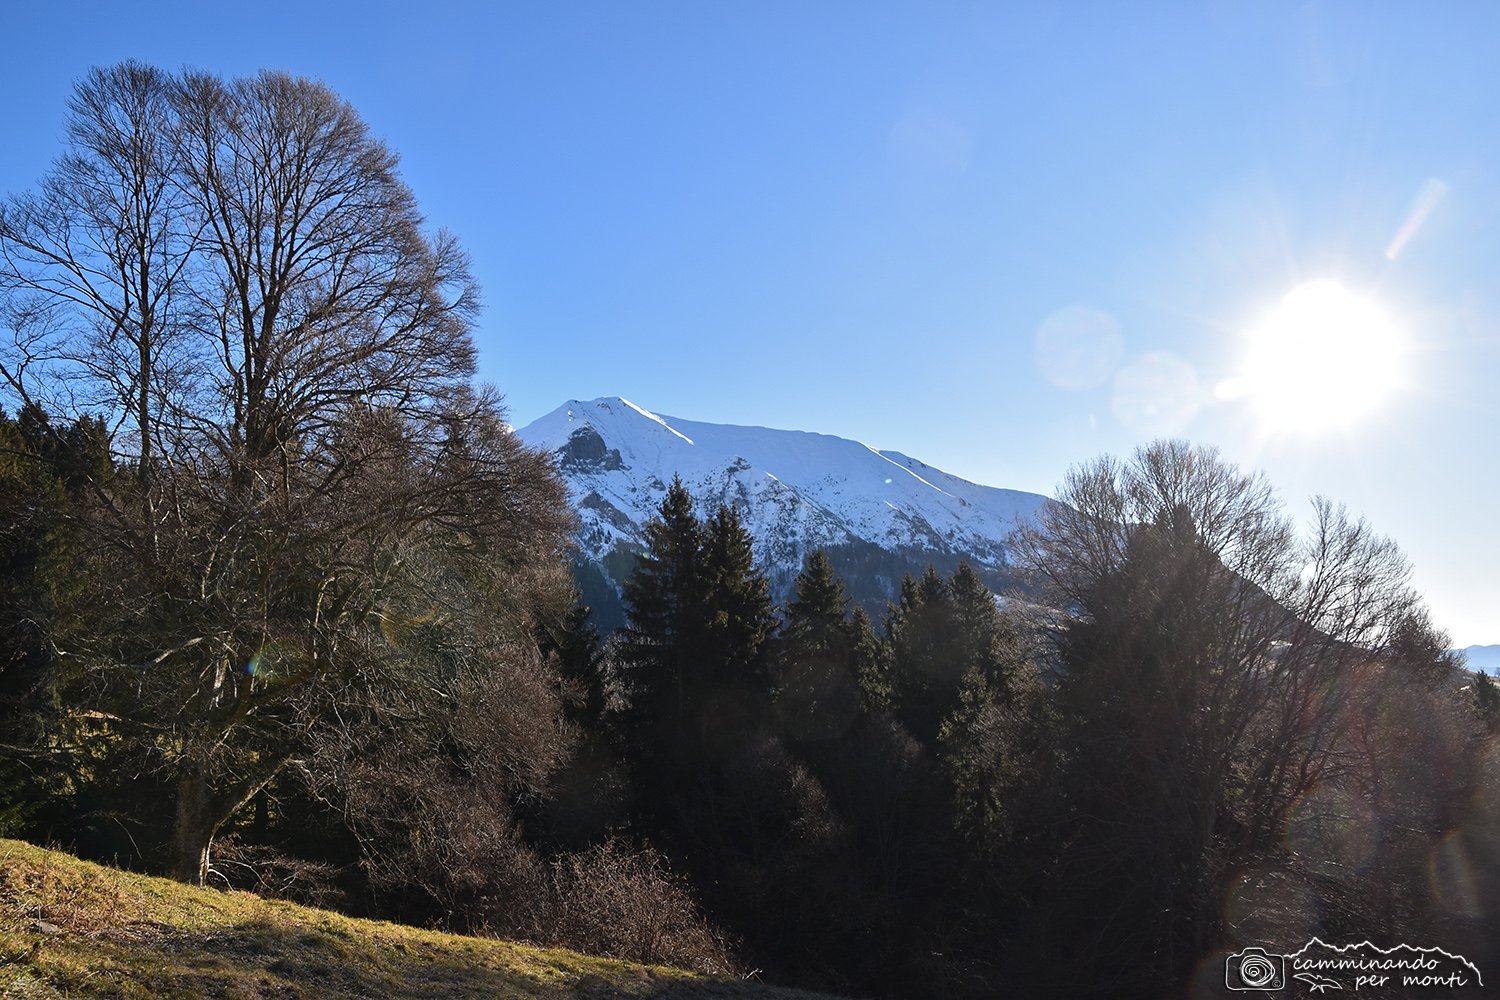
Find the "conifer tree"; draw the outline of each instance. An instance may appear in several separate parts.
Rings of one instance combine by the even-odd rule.
[[[930,564],[920,580],[905,575],[897,603],[888,609],[885,624],[884,673],[888,707],[913,735],[926,742],[936,735],[937,720],[929,705],[935,672],[942,655],[943,629],[949,597],[946,585]]]
[[[952,670],[963,669],[957,692],[941,724],[940,736],[943,764],[954,790],[955,822],[960,834],[983,855],[991,855],[1006,844],[1016,824],[1017,800],[1041,768],[1042,685],[1036,665],[1029,659],[1015,625],[1000,610],[991,591],[967,562],[962,562],[951,579],[952,609],[950,624]]]
[[[870,617],[861,605],[855,604],[846,626],[850,639],[852,669],[868,709],[883,707],[879,697],[883,680],[881,646]]]
[[[50,603],[49,592],[60,582],[53,571],[64,540],[65,495],[54,469],[38,454],[33,437],[25,432],[25,420],[16,421],[0,409],[0,836],[26,835],[47,797],[30,758],[45,762],[48,756],[43,734],[53,723],[43,709],[48,699],[45,692],[48,657],[45,630]]]
[[[975,698],[1003,697],[1008,676],[1021,656],[1014,630],[1005,625],[992,593],[969,564],[964,561],[949,580],[944,580],[931,565],[919,581],[904,580],[899,603],[892,608],[887,620],[886,654],[889,707],[912,734],[929,746],[935,745],[944,721],[961,707],[961,693],[966,687],[975,688]]]
[[[824,550],[818,549],[809,554],[800,573],[794,582],[794,598],[788,605],[783,637],[790,658],[798,658],[814,655],[836,655],[848,638],[844,626],[849,604],[842,580],[836,576]]]
[[[620,657],[628,705],[623,727],[632,751],[649,759],[657,755],[654,743],[679,729],[687,709],[685,675],[702,638],[701,567],[702,533],[691,496],[675,476],[656,517],[645,528],[646,550],[623,589],[627,617]]]
[[[1491,733],[1500,731],[1500,687],[1485,671],[1477,671],[1474,676],[1474,696],[1476,708],[1480,718]]]
[[[663,757],[699,759],[709,752],[709,745],[738,733],[768,691],[765,648],[774,623],[768,581],[755,566],[751,537],[733,508],[722,507],[704,523],[696,518],[692,499],[678,479],[674,479],[659,513],[646,530],[648,548],[623,592],[628,616],[620,657],[629,705],[625,719],[626,741],[645,771]]]
[[[963,665],[963,687],[980,689],[975,696],[1006,699],[1012,675],[1026,660],[1015,628],[1002,615],[992,592],[966,560],[960,563],[949,584],[952,601],[951,635],[957,663]]]
[[[721,676],[704,678],[710,682],[741,688],[751,682],[763,693],[767,688],[765,646],[776,622],[767,577],[755,566],[752,537],[733,506],[721,506],[704,526],[703,563],[709,663]]]
[[[777,709],[784,730],[795,738],[832,738],[850,727],[861,708],[858,655],[869,649],[859,645],[863,639],[874,645],[867,616],[861,612],[858,626],[847,617],[849,604],[842,581],[836,574],[822,549],[811,552],[795,582],[794,598],[788,606],[781,640],[777,681]]]
[[[603,716],[606,699],[605,685],[601,667],[604,656],[598,631],[593,624],[589,606],[576,599],[561,618],[543,629],[539,642],[543,654],[555,657],[564,686],[570,717],[588,731],[597,726]]]
[[[917,581],[909,572],[902,577],[896,602],[888,604],[882,620],[881,636],[876,640],[875,656],[869,660],[859,678],[866,703],[875,710],[888,713],[894,711],[897,699],[895,655],[893,636],[905,627],[904,622],[913,615],[921,602]]]

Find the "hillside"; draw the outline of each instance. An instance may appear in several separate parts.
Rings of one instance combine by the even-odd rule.
[[[432,1000],[477,998],[652,998],[656,1000],[817,1000],[816,995],[749,982],[710,979],[674,969],[645,966],[493,940],[478,939],[353,918],[238,892],[225,893],[113,870],[16,841],[0,840],[0,999],[35,1000],[64,997],[189,998],[213,996],[255,1000],[277,998]]]

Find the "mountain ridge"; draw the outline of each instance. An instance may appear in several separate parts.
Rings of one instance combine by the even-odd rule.
[[[895,595],[902,576],[931,564],[946,572],[967,558],[997,591],[1012,580],[1005,537],[1052,501],[1038,494],[975,484],[903,454],[825,433],[704,422],[655,413],[620,396],[568,401],[517,431],[524,442],[554,455],[581,520],[578,534],[580,582],[603,627],[619,623],[619,590],[644,545],[642,528],[655,514],[673,476],[679,476],[705,514],[720,504],[737,506],[756,541],[758,555],[778,597],[785,597],[807,553],[822,547],[849,584],[851,596],[874,612]]]
[[[1475,644],[1455,650],[1463,654],[1470,669],[1500,676],[1500,644]]]

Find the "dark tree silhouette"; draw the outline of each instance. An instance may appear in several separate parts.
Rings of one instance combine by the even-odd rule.
[[[1122,995],[1173,980],[1200,958],[1221,934],[1219,901],[1229,872],[1279,845],[1286,810],[1335,766],[1343,724],[1339,680],[1382,653],[1414,599],[1406,586],[1407,567],[1395,546],[1325,502],[1317,502],[1313,537],[1299,541],[1268,484],[1223,462],[1213,450],[1160,441],[1123,464],[1107,459],[1076,469],[1038,527],[1021,538],[1021,550],[1051,607],[1070,611],[1052,627],[1067,802],[1056,830],[1063,884],[1088,886],[1087,895],[1053,894],[1048,904],[1076,949],[1068,960],[1090,988]]]

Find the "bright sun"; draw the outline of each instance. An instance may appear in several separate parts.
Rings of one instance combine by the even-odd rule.
[[[1378,306],[1329,279],[1305,283],[1290,291],[1251,336],[1239,386],[1269,427],[1279,430],[1309,431],[1348,426],[1374,409],[1395,385],[1398,375],[1399,343],[1394,326]]]

